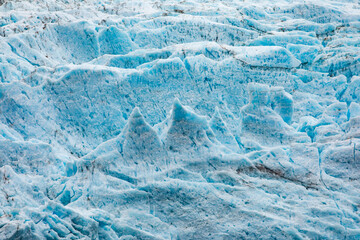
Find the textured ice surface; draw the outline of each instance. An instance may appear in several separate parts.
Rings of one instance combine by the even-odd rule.
[[[360,5],[356,0],[330,1],[238,1],[176,0],[162,1],[46,0],[26,1],[4,0],[0,2],[0,239],[360,239]]]

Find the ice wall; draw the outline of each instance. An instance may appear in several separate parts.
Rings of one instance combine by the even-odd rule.
[[[60,0],[16,1],[0,1],[0,239],[360,239],[360,233],[360,77],[359,51],[360,35],[360,7],[358,1],[206,1],[202,0],[168,1],[96,1]]]

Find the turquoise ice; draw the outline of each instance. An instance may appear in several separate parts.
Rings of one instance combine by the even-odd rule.
[[[0,239],[360,239],[360,4],[354,0],[297,1],[283,0],[276,1],[138,0],[54,0],[22,1],[2,0],[0,4]]]

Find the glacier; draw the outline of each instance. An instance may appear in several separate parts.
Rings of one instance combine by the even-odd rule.
[[[281,0],[277,1],[237,0],[170,0],[164,1],[142,0],[0,0],[0,239],[337,239],[360,239],[360,3],[355,0]]]

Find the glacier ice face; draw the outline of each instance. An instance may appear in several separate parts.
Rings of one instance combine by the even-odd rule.
[[[359,195],[360,187],[360,67],[359,58],[360,9],[356,0],[332,1],[213,1],[200,0],[172,1],[99,1],[59,0],[19,1],[3,0],[0,6],[0,239],[360,239]]]

